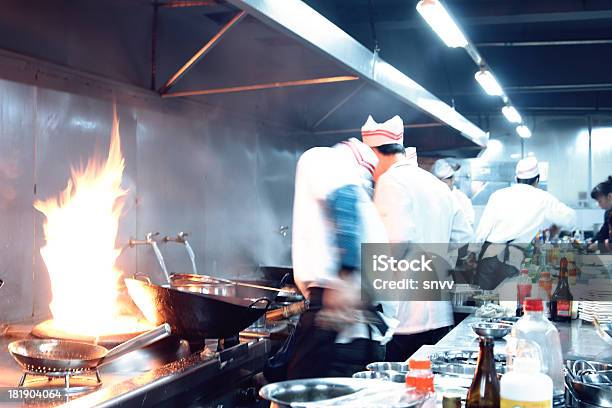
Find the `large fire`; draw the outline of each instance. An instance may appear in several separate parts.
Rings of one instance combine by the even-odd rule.
[[[105,162],[95,154],[84,168],[71,168],[71,178],[59,196],[34,203],[35,208],[45,215],[44,231],[46,244],[40,251],[50,276],[52,295],[50,306],[55,326],[59,329],[78,334],[96,336],[145,330],[149,327],[134,319],[121,316],[119,297],[119,281],[121,273],[114,265],[121,250],[115,246],[120,217],[127,191],[121,187],[124,164],[120,143],[119,124],[115,111],[108,157]]]

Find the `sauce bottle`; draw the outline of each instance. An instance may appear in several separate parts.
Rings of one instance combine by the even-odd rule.
[[[560,262],[560,274],[557,286],[551,298],[550,306],[551,320],[558,322],[571,322],[572,305],[573,297],[570,291],[568,280],[568,263],[567,258],[562,258]]]
[[[494,352],[494,341],[492,338],[480,337],[479,342],[480,349],[475,374],[467,395],[466,408],[500,408],[500,386],[495,367]]]

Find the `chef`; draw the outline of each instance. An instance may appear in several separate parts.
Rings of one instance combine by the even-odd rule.
[[[475,212],[471,201],[465,193],[464,193],[454,185],[456,171],[458,171],[460,166],[453,168],[446,159],[438,159],[432,168],[432,173],[447,185],[451,190],[454,196],[457,200],[467,219],[471,226],[474,226],[475,216]]]
[[[412,147],[405,149],[403,145],[403,134],[404,128],[402,118],[396,116],[383,123],[378,123],[370,116],[362,128],[362,140],[372,148],[379,160],[375,173],[376,184],[374,201],[385,225],[391,243],[428,243],[432,244],[467,243],[472,234],[472,229],[448,187],[432,174],[418,167],[416,149]],[[446,334],[454,323],[452,307],[448,300],[415,301],[406,300],[399,302],[398,318],[400,322],[392,339],[387,346],[386,361],[405,361],[423,344],[434,344]]]
[[[476,283],[486,290],[495,289],[504,279],[517,273],[523,258],[522,248],[530,243],[538,231],[550,227],[553,232],[561,227],[571,228],[576,222],[576,212],[564,204],[551,194],[538,188],[540,174],[537,159],[533,157],[527,157],[518,162],[515,170],[516,184],[496,191],[491,195],[482,215],[475,234],[475,243],[482,243],[479,253],[479,260],[476,275]]]
[[[593,243],[589,246],[589,250],[594,251],[598,249],[606,252],[610,252],[612,245],[612,231],[609,226],[612,222],[612,176],[609,176],[606,180],[598,184],[591,192],[591,197],[596,200],[600,208],[604,209],[604,221],[601,228],[593,237]]]
[[[387,234],[371,199],[373,173],[378,160],[371,149],[357,139],[351,139],[331,147],[315,147],[305,152],[297,163],[293,218],[292,255],[295,281],[310,302],[310,309],[302,315],[296,332],[295,351],[288,367],[289,379],[338,376],[350,376],[355,372],[364,370],[367,363],[384,359],[385,345],[391,338],[398,306],[391,302],[373,304],[361,299],[360,280],[361,242],[387,243]]]

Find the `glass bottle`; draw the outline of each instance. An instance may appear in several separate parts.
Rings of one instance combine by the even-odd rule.
[[[492,338],[480,337],[479,341],[480,349],[475,374],[467,395],[466,408],[500,408],[500,386],[495,367],[494,350],[494,341]]]
[[[570,291],[568,280],[568,263],[567,258],[562,258],[560,262],[560,274],[557,286],[551,298],[550,304],[551,314],[551,320],[558,322],[570,322],[571,320],[572,305],[573,297]]]

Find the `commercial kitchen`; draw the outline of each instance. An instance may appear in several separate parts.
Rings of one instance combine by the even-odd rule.
[[[516,407],[612,407],[612,73],[612,4],[605,0],[166,0],[4,0],[0,18],[0,406],[73,407]]]

